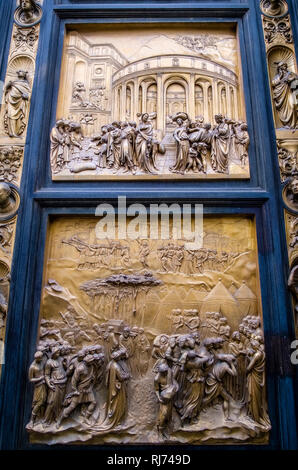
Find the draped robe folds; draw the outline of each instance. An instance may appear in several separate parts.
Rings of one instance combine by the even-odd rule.
[[[201,410],[204,391],[205,381],[203,374],[201,369],[194,369],[190,370],[186,376],[187,385],[183,401],[183,405],[179,412],[182,418],[182,420],[187,419],[192,419],[196,418]]]
[[[30,86],[27,80],[18,80],[11,82],[10,87],[6,89],[5,98],[6,108],[5,115],[4,119],[7,132],[10,136],[18,136],[22,135],[26,126],[25,119],[27,115],[28,105],[28,100],[22,96],[27,96],[29,100],[30,92]]]
[[[272,81],[273,93],[273,97],[278,115],[281,122],[283,126],[287,126],[291,128],[296,128],[297,122],[297,106],[295,102],[294,96],[292,96],[291,83],[296,77],[292,72],[287,72],[283,77],[280,73],[276,75]]]
[[[249,363],[248,368],[249,372],[247,378],[248,407],[249,414],[255,422],[266,427],[270,426],[270,421],[266,409],[265,384],[265,353],[262,351],[257,351],[251,360],[252,367]]]
[[[64,142],[64,134],[60,133],[57,127],[53,127],[50,137],[51,145],[51,163],[53,170],[54,173],[58,173],[61,168],[63,164],[64,160],[63,156],[64,154],[64,147],[62,142]]]
[[[142,122],[137,129],[137,135],[135,143],[136,147],[136,158],[139,168],[146,172],[153,173],[152,165],[154,166],[150,159],[152,160],[152,145],[153,131],[153,127],[151,123],[146,123]]]
[[[176,162],[175,166],[172,169],[172,171],[180,171],[184,172],[185,171],[188,159],[189,147],[190,147],[188,135],[185,127],[183,126],[182,126],[175,129],[174,135],[176,142],[177,147]]]
[[[228,173],[228,162],[230,142],[230,132],[229,125],[225,123],[220,123],[216,128],[216,132],[212,139],[211,144],[211,157],[212,165],[213,169],[223,173]]]
[[[133,157],[133,149],[130,137],[131,137],[131,131],[129,130],[123,130],[121,136],[122,140],[121,142],[120,157],[120,161],[121,165],[125,166],[130,169],[134,168]]]
[[[105,420],[103,424],[110,428],[115,427],[121,423],[125,416],[127,407],[127,386],[126,381],[128,380],[129,376],[125,363],[122,361],[115,362],[117,361],[111,360],[107,367],[107,376],[108,396],[107,401],[106,416]]]

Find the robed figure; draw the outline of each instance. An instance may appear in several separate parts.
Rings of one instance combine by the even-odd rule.
[[[266,429],[270,429],[270,424],[269,417],[267,413],[265,379],[265,353],[262,345],[260,345],[258,341],[252,339],[251,346],[253,350],[247,369],[248,374],[247,377],[248,403],[248,415],[258,424],[265,427]]]
[[[103,425],[112,428],[120,424],[124,419],[127,409],[127,381],[129,380],[130,376],[126,363],[127,353],[125,348],[121,347],[120,349],[116,349],[111,355],[111,360],[108,365],[107,368],[106,384],[108,389],[108,395],[106,409],[106,416]]]
[[[230,131],[229,124],[227,123],[222,115],[216,115],[215,118],[216,124],[217,124],[213,131],[213,135],[211,143],[211,161],[213,170],[214,170],[220,173],[228,173],[229,147],[230,149]]]
[[[51,161],[53,173],[58,173],[63,168],[64,164],[65,142],[66,142],[64,128],[64,120],[58,120],[54,128],[52,129],[50,137],[51,145]]]
[[[137,166],[142,170],[147,173],[154,173],[155,167],[153,157],[153,126],[151,120],[156,117],[156,113],[151,113],[150,116],[147,112],[140,115],[140,122],[136,130],[137,134],[135,143],[136,149],[136,158]]]
[[[21,70],[17,72],[18,79],[13,81],[9,81],[5,89],[5,102],[6,106],[5,110],[4,123],[6,133],[11,137],[17,137],[22,135],[26,127],[26,121],[28,110],[28,104],[30,96],[30,86],[27,77],[27,72]]]
[[[272,83],[273,93],[273,97],[278,116],[283,126],[288,127],[295,129],[297,122],[297,106],[295,100],[294,90],[292,87],[294,81],[298,79],[298,75],[288,70],[288,66],[286,62],[278,62],[277,65],[277,75],[273,78]]]
[[[172,116],[172,121],[176,122],[177,126],[175,130],[173,135],[176,142],[176,149],[177,147],[176,156],[176,161],[175,165],[170,170],[177,173],[184,173],[187,164],[189,151],[190,146],[188,133],[184,121],[188,121],[188,115],[185,113],[177,113],[173,118]]]

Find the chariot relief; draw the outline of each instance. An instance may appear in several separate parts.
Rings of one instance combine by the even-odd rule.
[[[68,31],[65,41],[57,111],[57,121],[51,132],[51,164],[53,180],[73,179],[222,178],[249,178],[249,131],[246,123],[236,31],[222,26],[217,30],[189,27],[130,25],[129,29],[107,25],[103,27],[76,28]]]
[[[248,443],[262,444],[268,442],[270,423],[267,408],[265,370],[265,356],[256,242],[254,221],[250,217],[215,216],[204,217],[202,247],[189,246],[187,239],[170,236],[170,240],[144,238],[134,240],[124,238],[96,239],[97,217],[59,217],[52,220],[48,233],[37,345],[29,375],[33,391],[32,414],[27,426],[31,442],[48,444],[86,442],[90,444],[166,443],[185,444]]]

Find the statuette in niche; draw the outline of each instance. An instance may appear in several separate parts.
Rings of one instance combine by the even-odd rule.
[[[19,0],[19,7],[16,9],[14,17],[16,23],[20,26],[24,27],[28,27],[32,26],[36,24],[41,20],[42,14],[42,10],[40,5],[34,0]]]
[[[9,81],[5,88],[4,96],[5,102],[4,129],[6,133],[11,137],[19,137],[23,134],[27,124],[29,100],[30,100],[31,90],[27,76],[27,72],[23,70],[19,70],[17,73],[17,80]]]
[[[278,116],[283,126],[295,129],[297,125],[297,114],[298,110],[294,91],[297,87],[298,75],[288,69],[288,64],[284,61],[276,62],[276,67],[277,73],[272,81],[273,98],[276,110],[277,110]]]

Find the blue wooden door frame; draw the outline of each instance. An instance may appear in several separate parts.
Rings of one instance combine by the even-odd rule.
[[[35,80],[33,89],[21,188],[21,197],[12,269],[12,277],[6,336],[6,359],[0,384],[0,449],[42,449],[46,447],[30,445],[25,427],[29,419],[32,396],[32,387],[27,378],[28,367],[32,359],[36,341],[41,293],[45,242],[49,218],[58,215],[94,215],[96,205],[103,201],[117,204],[117,195],[125,195],[128,202],[181,202],[203,203],[207,214],[248,214],[256,219],[267,363],[267,380],[269,411],[273,426],[268,449],[292,449],[297,447],[297,382],[297,369],[290,365],[290,342],[295,337],[291,301],[287,287],[288,263],[279,172],[269,85],[267,77],[266,55],[258,0],[236,1],[134,2],[93,2],[81,4],[75,0],[46,0],[44,4]],[[137,22],[233,22],[238,26],[247,117],[252,142],[250,149],[251,180],[247,181],[203,181],[89,182],[52,182],[50,177],[49,154],[49,132],[55,121],[63,42],[66,25],[75,23]],[[2,0],[0,29],[3,51],[0,55],[1,77],[4,78],[11,31],[15,0]],[[294,0],[288,0],[297,46],[297,6]],[[227,446],[231,448],[251,449],[255,446]]]

